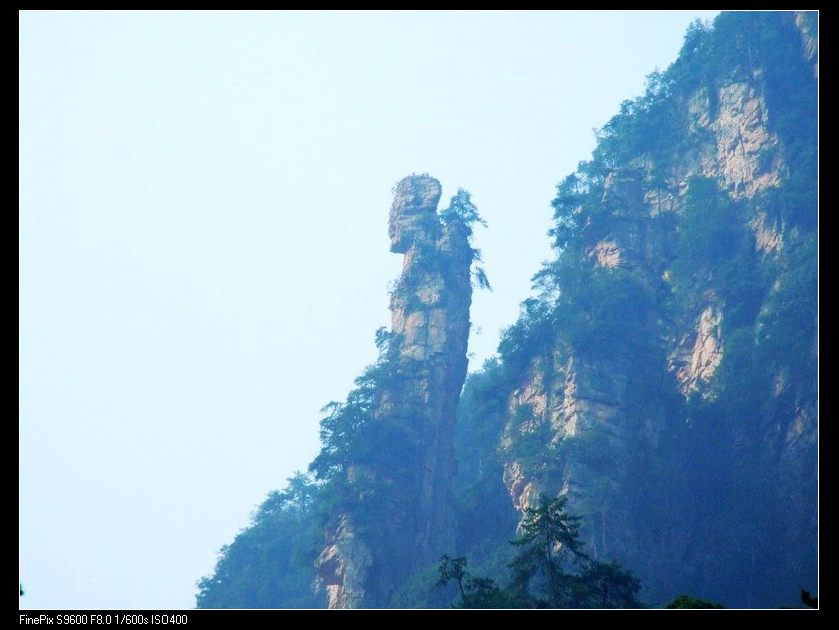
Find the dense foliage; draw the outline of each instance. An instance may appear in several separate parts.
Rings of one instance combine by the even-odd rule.
[[[320,604],[312,589],[310,574],[319,543],[313,510],[318,490],[308,477],[299,474],[289,479],[285,491],[271,493],[252,517],[250,526],[241,532],[230,545],[222,547],[214,575],[200,579],[198,584],[197,607],[202,608],[315,608]]]
[[[509,565],[513,578],[507,587],[501,589],[492,578],[474,576],[467,569],[467,561],[464,557],[452,558],[444,555],[439,566],[440,578],[438,584],[442,586],[454,581],[458,588],[459,598],[453,606],[460,608],[637,608],[642,606],[636,597],[641,583],[615,562],[601,562],[594,560],[584,552],[579,530],[579,518],[566,512],[567,497],[552,498],[542,495],[537,507],[526,509],[521,524],[519,537],[510,543],[518,549]]]
[[[455,224],[463,226],[470,240],[473,233],[473,226],[477,224],[487,228],[487,223],[482,217],[471,198],[471,193],[460,187],[457,192],[452,198],[448,207],[440,211],[440,219],[444,225],[451,225]],[[471,247],[472,262],[471,271],[474,285],[481,289],[492,289],[487,274],[482,264],[481,253],[479,249]]]
[[[776,540],[788,534],[791,518],[779,503],[781,439],[799,414],[815,413],[817,386],[817,147],[816,82],[803,53],[801,36],[790,13],[722,13],[712,26],[697,22],[688,31],[679,59],[667,70],[650,74],[645,95],[630,101],[599,132],[593,157],[560,182],[553,204],[555,222],[549,233],[556,255],[533,277],[537,294],[523,303],[519,320],[503,333],[498,360],[485,375],[508,395],[538,376],[539,383],[558,379],[571,363],[600,366],[606,380],[627,373],[622,392],[626,448],[616,450],[612,433],[595,428],[570,439],[526,404],[519,404],[496,429],[504,444],[503,460],[516,462],[522,474],[542,490],[562,489],[569,464],[586,487],[574,500],[586,521],[583,534],[602,551],[610,549],[642,575],[651,589],[666,571],[674,585],[738,605],[773,605],[794,597],[797,579],[809,584],[816,570],[813,546],[791,567]],[[686,110],[707,98],[707,117],[717,116],[719,90],[740,81],[766,97],[768,130],[780,140],[759,158],[765,166],[783,160],[780,182],[751,198],[731,189],[720,173],[688,174],[685,156],[714,147],[710,129],[692,124]],[[686,401],[677,394],[672,350],[709,304],[721,310],[722,363],[709,383],[699,382]],[[599,242],[645,242],[659,254],[603,266],[591,252]],[[649,546],[642,554],[638,537],[632,547],[616,551],[609,541],[608,518],[624,521],[630,518]],[[658,529],[694,532],[682,562],[653,568],[650,552],[682,544]],[[776,249],[759,249],[755,236],[758,223],[784,243]],[[815,505],[814,481],[800,490],[802,505]],[[728,588],[717,575],[738,576],[749,588]],[[594,391],[609,392],[611,386],[594,382]],[[650,596],[663,599],[668,594],[659,587]],[[461,416],[469,419],[475,411],[467,406]],[[651,443],[669,445],[651,451]]]
[[[258,509],[250,524],[230,545],[223,547],[214,574],[199,581],[198,607],[279,607],[293,604],[296,608],[322,604],[323,596],[315,593],[315,561],[326,540],[323,534],[336,526],[336,514],[351,522],[354,534],[376,543],[376,554],[388,559],[388,563],[378,563],[370,579],[382,583],[404,578],[402,567],[411,566],[412,547],[403,543],[404,527],[381,517],[398,496],[413,497],[420,491],[416,472],[420,467],[421,446],[426,437],[415,418],[382,411],[385,391],[398,392],[404,381],[398,357],[400,337],[382,327],[374,333],[379,355],[375,363],[367,367],[343,402],[332,401],[323,408],[320,429],[321,450],[309,466],[308,475],[295,476],[283,492],[273,493]],[[442,227],[466,235],[473,284],[489,289],[489,283],[480,261],[480,251],[470,245],[474,224],[486,225],[467,190],[459,189],[439,216]],[[451,261],[431,251],[423,251],[418,243],[415,255],[423,259],[420,272],[437,271],[447,276]],[[393,291],[403,300],[415,299],[412,278],[404,275]],[[415,522],[419,515],[411,513],[414,502],[406,499],[402,523]],[[280,581],[275,574],[286,566],[286,575]]]
[[[687,595],[680,595],[666,605],[666,609],[717,609],[724,608],[721,604],[704,600]]]
[[[558,184],[549,234],[556,255],[534,275],[534,295],[523,302],[519,319],[503,332],[496,356],[468,378],[459,404],[455,440],[458,468],[453,481],[456,555],[409,577],[392,603],[407,606],[446,605],[443,595],[453,595],[459,607],[632,607],[641,596],[652,605],[674,607],[767,606],[796,602],[799,589],[817,587],[816,453],[809,430],[817,413],[818,283],[818,174],[817,83],[793,15],[781,12],[722,13],[711,26],[697,21],[687,31],[679,57],[668,69],[650,74],[645,94],[622,104],[618,113],[600,129],[592,156]],[[380,517],[390,486],[412,487],[413,460],[423,436],[401,421],[375,422],[379,394],[396,376],[389,333],[377,332],[380,359],[360,377],[345,402],[327,405],[321,425],[322,450],[310,467],[311,477],[295,477],[286,491],[272,495],[231,545],[224,548],[214,575],[200,581],[200,607],[310,606],[318,603],[312,593],[313,566],[329,517],[339,507],[397,565],[413,553]],[[776,138],[758,158],[762,167],[776,169],[778,179],[755,195],[746,194],[717,170],[701,166],[718,154],[712,129],[696,123],[698,108],[709,121],[719,114],[721,89],[742,84],[765,100],[767,130]],[[550,395],[561,408],[566,384],[583,372],[599,406],[620,401],[620,429],[603,424],[568,433],[527,397],[538,384],[556,383]],[[687,386],[677,380],[679,354],[691,351],[698,320],[706,308],[721,314],[717,334],[721,359],[712,376]],[[467,232],[483,222],[468,192],[460,189],[440,216],[444,226]],[[515,474],[549,496],[566,496],[581,520],[567,514],[565,499],[546,499],[519,515],[509,497]],[[488,286],[477,249],[473,249],[473,283]],[[456,592],[432,588],[438,578]]]

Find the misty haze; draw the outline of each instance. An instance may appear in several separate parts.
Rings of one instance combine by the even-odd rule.
[[[810,608],[818,607],[818,12],[615,11],[487,12],[19,12],[19,565],[22,609],[553,608]]]

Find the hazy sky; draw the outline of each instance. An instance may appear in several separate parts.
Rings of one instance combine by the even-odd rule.
[[[389,322],[387,286],[399,274],[401,256],[388,253],[387,218],[393,184],[406,174],[428,172],[442,181],[445,201],[461,186],[468,189],[490,226],[476,234],[494,290],[475,295],[472,370],[495,351],[499,329],[513,322],[540,262],[549,256],[547,232],[555,184],[594,148],[593,129],[606,123],[623,99],[641,94],[646,74],[673,61],[690,20],[716,12],[384,13],[112,13],[22,12],[19,18],[19,542],[22,607],[192,607],[196,580],[213,569],[218,548],[231,541],[257,503],[316,454],[319,408],[344,397],[363,367],[375,358],[373,331]]]

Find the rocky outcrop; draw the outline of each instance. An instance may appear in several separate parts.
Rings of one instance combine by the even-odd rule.
[[[550,492],[560,486],[564,492],[582,492],[575,470],[582,464],[572,455],[564,458],[553,478],[546,477],[533,467],[510,450],[515,440],[511,434],[539,439],[543,450],[549,452],[568,440],[596,432],[611,445],[622,449],[624,437],[623,408],[628,381],[627,374],[630,367],[624,357],[613,357],[610,361],[579,354],[569,357],[557,351],[552,357],[534,361],[529,379],[511,395],[509,410],[510,420],[507,433],[501,444],[502,450],[509,453],[504,466],[504,478],[516,509],[523,513],[526,508],[532,508],[542,492]]]
[[[622,249],[613,241],[604,240],[599,242],[592,248],[591,253],[599,266],[607,268],[613,268],[619,266],[621,262]]]
[[[404,253],[402,276],[391,296],[392,331],[398,341],[398,370],[400,375],[399,384],[383,392],[381,412],[385,416],[411,418],[421,429],[423,457],[419,478],[419,494],[415,497],[419,518],[413,542],[419,563],[436,559],[437,551],[450,547],[453,539],[451,485],[455,467],[453,437],[457,404],[468,368],[467,347],[470,326],[469,313],[472,293],[470,269],[474,253],[469,243],[469,228],[457,220],[442,222],[435,211],[440,195],[440,184],[435,178],[424,175],[404,179],[397,186],[390,217],[391,252]]]
[[[717,304],[710,304],[703,309],[696,324],[696,329],[684,337],[674,353],[669,367],[675,374],[681,392],[685,395],[692,393],[711,380],[722,359],[721,325],[722,321],[722,311]]]
[[[811,12],[722,13],[712,28],[694,23],[678,60],[666,72],[653,75],[647,95],[625,104],[603,130],[592,158],[557,188],[555,239],[559,256],[535,276],[539,293],[525,303],[520,320],[504,334],[497,361],[488,362],[462,399],[456,444],[460,463],[453,502],[455,408],[466,373],[471,293],[469,228],[454,210],[437,213],[441,184],[429,175],[407,177],[395,186],[388,229],[391,251],[404,256],[402,274],[391,293],[391,334],[376,337],[385,351],[339,410],[324,420],[324,449],[311,468],[319,482],[277,522],[259,522],[260,531],[286,532],[306,521],[309,528],[276,565],[291,568],[292,558],[314,559],[308,540],[326,534],[312,572],[282,588],[267,569],[256,587],[249,577],[254,564],[240,559],[266,556],[262,535],[237,538],[237,549],[250,545],[253,556],[234,554],[246,578],[226,587],[230,553],[214,582],[236,595],[219,601],[271,605],[319,603],[300,594],[315,578],[330,609],[435,604],[434,597],[417,594],[442,553],[465,555],[478,572],[501,564],[518,517],[544,494],[569,496],[569,510],[582,517],[581,534],[592,557],[621,562],[642,580],[642,599],[656,607],[682,592],[736,606],[796,604],[799,588],[817,589],[818,551],[817,105],[818,15]],[[257,600],[239,598],[246,588],[261,592]],[[490,576],[502,584],[509,578],[501,569]],[[274,589],[287,599],[262,597]]]
[[[813,66],[814,77],[818,80],[818,12],[796,11],[795,23],[799,30],[804,48],[805,59]]]
[[[358,608],[364,600],[369,569],[372,562],[372,555],[368,546],[355,531],[347,515],[341,515],[338,519],[338,525],[328,536],[330,543],[320,555],[317,562],[319,586],[325,591],[327,608]]]
[[[755,246],[756,250],[765,254],[772,254],[780,251],[782,244],[780,225],[770,223],[766,213],[761,211],[750,223],[751,227],[755,236]]]
[[[366,541],[346,514],[332,520],[339,524],[328,533],[328,543],[318,559],[319,583],[326,590],[329,608],[379,607],[386,605],[393,590],[414,570],[437,560],[441,554],[453,549],[452,481],[455,467],[453,437],[456,407],[467,370],[467,345],[470,323],[472,249],[469,243],[470,228],[455,218],[443,222],[436,209],[442,192],[439,181],[427,175],[407,177],[397,184],[390,213],[389,230],[392,252],[404,254],[402,274],[391,295],[391,362],[374,411],[375,421],[398,427],[411,436],[410,469],[403,480],[382,479],[382,471],[370,470],[363,472],[378,480],[379,504],[387,507],[375,518],[383,524],[375,539]],[[400,561],[381,552],[396,546],[411,551]],[[383,450],[394,446],[381,444]]]
[[[716,163],[709,175],[722,178],[724,184],[734,198],[751,197],[766,188],[779,185],[781,174],[781,160],[778,148],[778,138],[768,130],[768,110],[765,99],[754,85],[744,82],[737,82],[720,88],[718,94],[718,113],[711,125],[716,141]]]
[[[687,102],[686,117],[689,130],[699,136],[705,132],[705,137],[712,141],[703,143],[683,158],[687,168],[678,175],[683,185],[690,176],[697,175],[721,179],[722,186],[736,199],[750,197],[769,187],[778,185],[782,175],[782,163],[777,136],[769,130],[767,105],[763,94],[754,82],[738,81],[717,88],[712,100],[707,88],[701,88]]]
[[[653,590],[660,575],[680,573],[679,559],[699,565],[706,560],[691,557],[690,543],[704,526],[695,524],[705,507],[692,505],[687,497],[672,496],[659,476],[666,469],[674,478],[691,468],[673,444],[661,444],[662,434],[681,441],[694,420],[683,412],[693,394],[712,402],[717,393],[714,384],[724,359],[729,306],[717,294],[704,288],[676,309],[631,315],[649,324],[650,343],[663,345],[661,373],[639,373],[639,365],[651,363],[644,350],[618,344],[592,351],[562,341],[550,352],[534,359],[509,398],[505,435],[501,443],[505,483],[516,511],[531,507],[541,492],[570,494],[572,508],[604,530],[589,533],[594,553],[618,549],[644,558],[635,567]],[[650,157],[641,154],[606,174],[599,213],[581,228],[585,263],[625,277],[655,292],[668,289],[679,215],[684,209],[691,178],[710,178],[735,202],[732,206],[752,230],[754,249],[763,260],[782,252],[789,230],[755,201],[764,193],[783,184],[789,174],[784,145],[772,121],[762,68],[752,68],[703,84],[671,102],[691,138],[656,166]],[[780,386],[764,412],[766,425],[746,437],[735,419],[716,436],[732,433],[729,446],[736,453],[754,448],[766,474],[779,474],[774,497],[759,505],[768,514],[771,501],[790,505],[792,512],[783,510],[785,545],[810,548],[806,532],[816,531],[815,498],[813,480],[817,435],[816,410]],[[817,68],[817,31],[812,17],[800,14],[793,20],[801,33],[805,58]],[[647,485],[663,484],[653,507],[640,507],[644,500],[633,486],[641,477]],[[645,400],[652,379],[670,379],[667,394]],[[673,532],[651,536],[646,530],[656,509],[665,525],[653,525]],[[543,449],[541,457],[521,452],[524,443]],[[586,440],[586,459],[574,445]],[[591,453],[609,453],[597,462]],[[790,574],[801,569],[790,560]],[[692,575],[685,583],[701,583]]]

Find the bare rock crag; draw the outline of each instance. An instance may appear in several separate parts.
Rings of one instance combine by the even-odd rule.
[[[408,428],[416,451],[408,483],[389,483],[383,502],[387,511],[376,516],[383,524],[382,539],[366,540],[347,514],[338,515],[327,535],[328,543],[318,559],[318,579],[326,594],[329,608],[379,607],[386,605],[399,580],[453,548],[452,482],[455,466],[453,439],[456,408],[467,370],[467,346],[472,288],[470,270],[474,252],[469,243],[469,228],[457,220],[443,221],[437,211],[442,186],[434,177],[420,175],[403,178],[395,187],[389,222],[390,251],[404,255],[402,274],[391,293],[391,373],[379,396],[374,414],[376,421]],[[410,549],[409,560],[401,562],[381,551],[389,546]],[[375,477],[377,471],[357,471]]]

